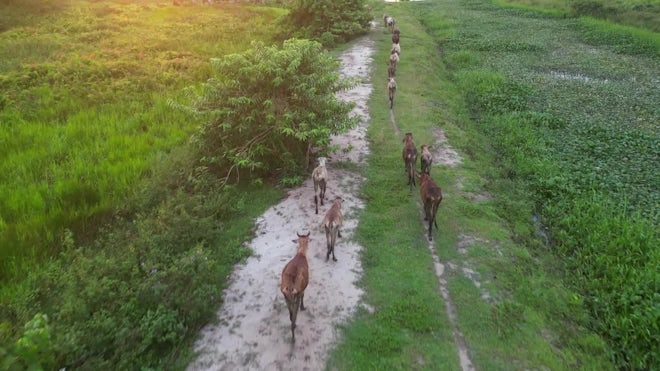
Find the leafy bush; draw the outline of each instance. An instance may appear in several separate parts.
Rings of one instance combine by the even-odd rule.
[[[10,369],[21,369],[34,363],[48,369],[58,367],[89,369],[133,369],[137,366],[164,369],[173,356],[172,349],[196,334],[200,326],[211,319],[220,300],[224,282],[233,265],[249,253],[241,244],[254,216],[261,210],[251,210],[259,201],[254,198],[248,206],[244,189],[226,187],[223,191],[209,188],[207,194],[174,191],[153,211],[121,223],[115,228],[104,231],[104,237],[91,245],[77,246],[72,233],[66,233],[66,251],[39,270],[31,272],[21,289],[8,304],[0,306],[3,321],[0,327],[0,357],[6,358]],[[6,317],[18,323],[28,320],[35,310],[48,316],[36,317],[26,325],[25,335],[15,334],[7,326]],[[243,220],[241,228],[234,224],[236,220]]]
[[[335,40],[336,36],[331,33],[332,32],[327,31],[320,35],[319,41],[326,47],[329,48],[333,48],[336,44]]]
[[[261,175],[288,172],[308,168],[310,149],[314,146],[328,146],[331,135],[341,133],[358,122],[347,117],[352,105],[341,101],[333,93],[350,86],[350,80],[340,80],[336,70],[339,64],[322,50],[321,43],[305,40],[291,39],[284,42],[281,48],[255,43],[252,49],[240,54],[234,54],[212,61],[216,76],[210,79],[204,84],[200,93],[195,93],[189,109],[208,118],[207,122],[199,129],[194,138],[202,165],[208,166],[213,172],[225,174],[224,183],[231,179],[239,179],[240,171],[245,170]]]
[[[348,41],[357,35],[366,33],[369,29],[372,17],[367,8],[364,0],[297,0],[292,6],[292,8],[285,21],[292,30],[292,36],[307,38],[321,41],[330,39],[323,34],[329,33],[336,36],[334,40]]]

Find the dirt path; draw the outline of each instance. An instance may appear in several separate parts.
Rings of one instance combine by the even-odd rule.
[[[357,308],[363,293],[356,285],[362,271],[359,255],[361,247],[352,241],[352,235],[358,223],[357,212],[365,206],[358,196],[363,179],[359,172],[336,167],[337,162],[349,162],[363,164],[368,153],[366,130],[369,120],[367,102],[373,86],[365,83],[341,94],[340,98],[357,103],[353,113],[362,118],[358,127],[332,141],[341,149],[328,160],[329,179],[325,206],[319,207],[319,215],[314,215],[313,186],[310,178],[300,187],[290,191],[285,199],[265,212],[256,222],[256,237],[249,243],[254,255],[243,265],[237,266],[224,293],[225,302],[218,313],[219,324],[206,326],[194,347],[200,356],[189,366],[189,370],[319,370],[324,368],[330,351],[337,338],[337,325],[347,322]],[[297,232],[301,233],[312,232],[308,255],[311,280],[305,294],[306,311],[300,312],[297,320],[296,341],[292,344],[288,311],[279,289],[281,271],[288,260],[294,256],[297,246],[292,242]],[[331,200],[338,196],[343,197],[344,228],[335,251],[338,262],[325,262],[326,240],[320,224]],[[375,44],[367,35],[341,56],[341,74],[368,80]]]

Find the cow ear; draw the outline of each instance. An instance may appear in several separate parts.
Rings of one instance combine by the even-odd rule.
[[[295,239],[291,241],[294,243],[298,243],[298,239]]]

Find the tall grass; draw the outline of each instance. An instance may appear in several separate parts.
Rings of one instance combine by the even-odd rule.
[[[0,207],[0,279],[7,281],[43,258],[55,255],[63,244],[65,228],[74,231],[78,238],[85,240],[118,208],[123,208],[123,199],[132,193],[156,156],[183,142],[198,123],[169,108],[166,102],[177,95],[181,87],[209,76],[208,58],[243,49],[254,39],[270,39],[274,20],[282,14],[281,10],[230,5],[215,7],[173,7],[170,2],[146,2],[142,3],[69,1],[65,3],[26,4],[19,1],[1,4],[0,13],[17,15],[0,18],[4,29],[0,37]]]

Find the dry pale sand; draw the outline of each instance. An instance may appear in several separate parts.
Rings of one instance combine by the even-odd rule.
[[[313,186],[310,178],[300,187],[290,191],[285,199],[269,209],[256,220],[256,236],[249,244],[254,254],[242,265],[237,266],[231,276],[229,287],[223,292],[224,302],[216,315],[220,323],[206,326],[194,347],[199,356],[189,366],[189,370],[317,370],[324,369],[329,353],[338,339],[337,325],[348,321],[359,305],[363,292],[356,285],[362,271],[359,256],[360,247],[351,239],[358,223],[357,215],[365,204],[358,197],[363,178],[359,172],[336,166],[338,162],[364,163],[368,154],[366,130],[369,120],[367,102],[373,88],[370,84],[362,83],[352,89],[341,93],[340,98],[357,103],[353,113],[361,118],[359,126],[344,135],[336,137],[332,141],[341,149],[328,160],[329,179],[325,206],[320,206],[318,215],[314,214]],[[283,297],[279,291],[280,274],[284,266],[295,254],[297,245],[291,241],[296,238],[296,232],[303,233],[312,232],[308,254],[310,281],[305,293],[306,310],[298,314],[295,344],[291,338],[289,315]],[[374,43],[367,35],[341,56],[341,74],[368,81]],[[343,197],[344,226],[335,250],[338,261],[325,261],[326,249],[325,234],[319,225],[335,196]]]

